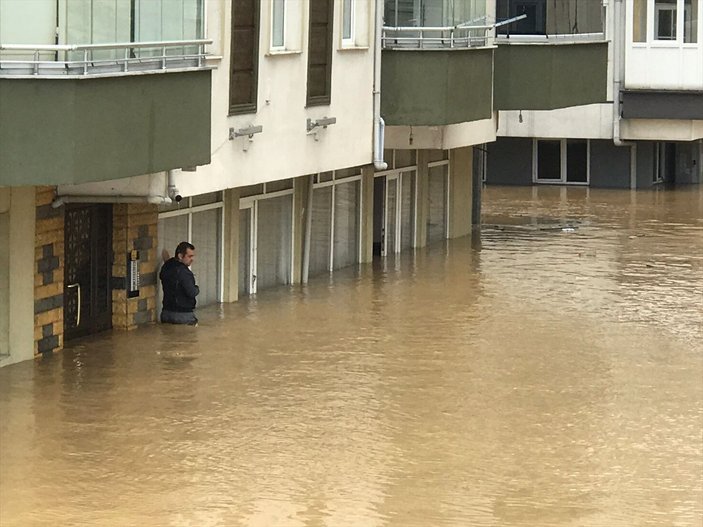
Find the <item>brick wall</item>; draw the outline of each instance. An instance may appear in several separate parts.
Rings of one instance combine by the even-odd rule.
[[[112,272],[112,290],[113,327],[117,329],[133,329],[139,326],[156,321],[156,303],[157,299],[156,288],[157,272],[160,262],[157,253],[157,237],[158,213],[156,205],[144,204],[115,204],[113,210],[113,249],[115,257]],[[127,256],[132,249],[139,251],[140,261],[139,268],[141,280],[139,297],[127,298],[126,284],[127,276]]]
[[[55,187],[36,187],[35,275],[34,286],[34,332],[35,354],[48,353],[62,349],[63,341],[64,240],[64,207],[52,208],[51,203],[54,197]]]

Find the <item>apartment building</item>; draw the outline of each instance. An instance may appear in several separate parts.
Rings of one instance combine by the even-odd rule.
[[[504,0],[497,3],[497,19],[525,15],[519,23],[501,28],[497,39],[495,96],[499,117],[498,140],[487,147],[486,182],[500,184],[564,184],[624,188],[649,188],[662,183],[690,184],[702,182],[701,153],[703,133],[703,46],[700,37],[703,17],[700,0],[605,0],[569,1],[554,3],[543,0]]]
[[[480,174],[475,168],[480,158],[474,146],[494,141],[497,121],[493,106],[494,25],[495,2],[467,0],[448,2],[436,1],[386,0],[384,7],[384,25],[382,37],[381,114],[385,124],[386,169],[375,172],[374,253],[385,256],[413,247],[422,247],[445,239],[468,235],[472,226],[480,223]]]
[[[306,282],[310,277],[471,232],[473,178],[471,145],[494,140],[495,118],[492,108],[492,53],[486,28],[463,30],[449,39],[443,29],[432,39],[421,38],[419,54],[394,47],[401,24],[449,26],[486,18],[486,3],[466,0],[452,7],[435,1],[419,7],[402,0],[384,3],[364,0],[178,0],[0,0],[0,239],[9,247],[0,284],[0,366],[61,349],[65,341],[110,329],[130,329],[157,321],[160,304],[158,273],[164,251],[172,254],[178,241],[191,240],[198,254],[194,267],[201,289],[199,306],[233,301],[271,287]],[[417,99],[430,91],[448,87],[456,78],[473,82],[471,103],[465,103],[459,90],[440,101]],[[422,88],[408,83],[413,68],[436,58],[450,66],[449,74],[435,64],[435,78]],[[382,47],[383,17],[395,20]],[[381,99],[382,86],[391,95]],[[389,124],[384,133],[382,114]]]
[[[210,163],[211,66],[205,50],[203,1],[185,0],[176,6],[167,0],[105,1],[79,0],[1,0],[0,5],[0,185],[0,239],[5,247],[0,282],[0,366],[61,348],[64,340],[111,328],[126,328],[155,320],[157,204],[171,202],[164,173],[177,169]]]

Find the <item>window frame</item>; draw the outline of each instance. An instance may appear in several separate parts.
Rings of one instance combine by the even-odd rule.
[[[341,37],[342,47],[354,47],[356,44],[356,0],[342,0],[341,3],[342,7],[341,12],[342,16],[341,21]],[[347,38],[345,34],[347,19],[349,23],[349,30],[350,34]],[[349,1],[349,10],[346,9],[346,2]]]
[[[287,38],[287,32],[286,28],[288,16],[288,2],[285,0],[270,0],[271,5],[270,14],[270,28],[269,49],[273,52],[286,50]],[[281,44],[275,44],[274,40],[276,36],[275,28],[276,12],[275,7],[280,4],[283,8],[281,23],[281,37],[282,41]]]
[[[653,41],[660,42],[677,42],[679,34],[678,21],[678,0],[674,3],[659,3],[655,0],[654,4],[653,29]],[[669,37],[662,37],[659,32],[660,28],[660,13],[669,12],[672,14],[671,19],[671,28],[673,31],[673,36]]]
[[[314,3],[321,0],[309,0],[308,25],[307,67],[306,76],[306,107],[331,105],[332,79],[333,44],[334,34],[334,16],[336,0],[326,0],[328,7],[326,41],[327,51],[326,56],[327,60],[326,64],[325,83],[326,93],[322,95],[311,95],[310,90],[311,86],[310,82],[311,78],[311,58],[313,54],[311,52],[313,21],[312,12]]]
[[[253,4],[253,31],[252,68],[252,79],[249,102],[233,104],[234,80],[234,64],[236,48],[234,35],[236,18],[235,15],[235,8],[238,4],[240,0],[232,1],[231,9],[230,34],[230,54],[228,116],[245,114],[256,113],[258,109],[258,88],[259,66],[259,44],[261,28],[260,23],[261,0],[250,0]]]
[[[244,197],[239,199],[238,208],[238,213],[242,210],[251,209],[251,220],[250,230],[251,244],[249,248],[249,267],[250,275],[247,279],[249,283],[245,296],[249,296],[257,294],[258,290],[258,282],[256,279],[258,264],[258,245],[257,240],[258,234],[259,212],[259,202],[267,199],[290,196],[292,201],[290,222],[291,234],[290,257],[291,258],[290,265],[289,284],[293,284],[295,279],[295,267],[294,263],[296,230],[295,219],[295,212],[294,189],[279,190],[271,192],[266,192],[266,183],[264,183],[262,193]],[[237,280],[239,280],[239,269],[237,269]]]
[[[326,270],[330,274],[339,269],[335,269],[334,264],[335,225],[336,201],[336,188],[340,185],[353,183],[358,185],[359,199],[357,214],[357,220],[358,224],[357,233],[357,252],[356,265],[361,264],[362,254],[363,218],[363,209],[362,205],[363,197],[361,168],[359,166],[359,173],[339,178],[337,176],[337,170],[331,172],[331,179],[322,181],[320,172],[313,174],[313,189],[319,189],[327,187],[331,187],[331,206],[330,229],[330,249],[328,257],[328,266]]]
[[[589,186],[591,177],[591,139],[562,138],[549,138],[541,137],[533,139],[532,180],[534,184],[584,186]],[[559,142],[559,151],[560,175],[559,179],[553,179],[539,178],[539,141]],[[568,167],[568,147],[569,141],[586,141],[586,181],[577,181],[569,180]]]

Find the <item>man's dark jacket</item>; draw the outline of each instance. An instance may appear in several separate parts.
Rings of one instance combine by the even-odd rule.
[[[199,288],[195,283],[195,278],[189,267],[178,260],[174,257],[165,262],[160,272],[160,278],[162,283],[163,295],[163,309],[170,311],[181,312],[192,312],[196,305],[196,297],[199,293]]]

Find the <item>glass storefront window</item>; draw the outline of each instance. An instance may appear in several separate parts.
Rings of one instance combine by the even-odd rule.
[[[335,185],[335,214],[333,255],[334,269],[338,269],[353,265],[358,262],[359,215],[360,197],[360,185],[358,181]]]
[[[309,268],[309,275],[312,276],[329,271],[330,263],[331,239],[331,223],[333,186],[326,186],[328,187],[315,188],[313,192],[313,204],[312,211],[310,259]]]
[[[291,250],[292,230],[292,195],[258,200],[257,243],[257,291],[277,285],[289,284],[291,280],[291,262],[292,254]]]

